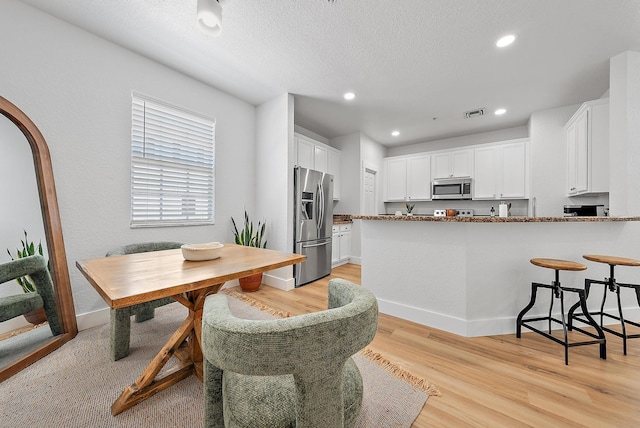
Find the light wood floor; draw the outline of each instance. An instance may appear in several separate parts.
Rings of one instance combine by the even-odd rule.
[[[436,385],[442,395],[430,397],[413,427],[459,427],[466,426],[499,427],[640,427],[640,339],[628,340],[628,356],[623,356],[621,339],[607,335],[607,360],[599,360],[597,345],[576,347],[569,350],[569,366],[564,366],[564,348],[537,334],[526,332],[520,340],[514,334],[472,338],[465,338],[380,313],[378,332],[370,347],[414,374],[427,379]],[[360,266],[348,264],[334,269],[331,276],[288,292],[265,286],[249,296],[269,306],[289,312],[293,315],[325,309],[327,304],[327,286],[329,279],[337,276],[360,284]]]

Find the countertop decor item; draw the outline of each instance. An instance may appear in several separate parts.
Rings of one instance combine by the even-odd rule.
[[[224,245],[218,242],[210,242],[212,243],[196,244],[185,244],[181,246],[182,253],[185,260],[192,261],[198,261],[211,260],[216,259],[220,257],[220,250]]]
[[[412,212],[415,206],[415,204],[411,204],[407,203],[405,205],[406,207],[408,217],[413,215]]]
[[[449,217],[455,217],[456,215],[456,210],[454,209],[447,209],[446,212],[446,216]]]

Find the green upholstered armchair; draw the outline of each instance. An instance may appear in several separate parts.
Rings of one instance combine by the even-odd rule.
[[[176,301],[168,297],[148,302],[142,303],[123,308],[115,309],[111,309],[110,316],[110,350],[113,361],[116,361],[129,355],[131,321],[130,317],[135,315],[135,322],[142,322],[154,318],[154,311],[156,307],[162,306]],[[179,248],[184,244],[180,242],[162,241],[160,242],[153,242],[133,244],[128,245],[111,250],[106,254],[107,257],[111,256],[131,254],[173,249]]]
[[[40,308],[44,308],[45,312],[52,334],[56,336],[62,333],[61,325],[58,316],[53,289],[53,285],[44,256],[34,255],[9,262],[0,265],[0,285],[24,276],[29,275],[35,284],[36,292],[24,293],[0,298],[0,322],[11,319]]]
[[[329,310],[322,311],[288,318],[264,321],[239,319],[230,314],[226,296],[219,294],[207,297],[203,313],[202,345],[204,357],[204,427],[353,427],[362,405],[362,377],[351,356],[371,342],[377,331],[378,309],[376,298],[369,290],[340,279],[334,279],[329,282]]]

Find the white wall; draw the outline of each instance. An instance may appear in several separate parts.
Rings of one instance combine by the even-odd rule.
[[[536,197],[536,216],[563,216],[563,205],[573,203],[566,195],[567,169],[567,158],[565,134],[563,128],[566,123],[578,109],[580,104],[536,112],[531,115],[529,125],[530,131],[531,181],[530,194],[531,200]]]
[[[232,241],[230,217],[241,215],[244,207],[254,209],[256,176],[254,171],[255,159],[256,108],[249,104],[108,42],[16,1],[4,0],[0,4],[0,58],[0,94],[18,106],[31,118],[47,140],[51,153],[76,312],[80,314],[100,309],[107,306],[74,266],[77,260],[102,256],[110,248],[128,243],[155,240],[179,240],[189,242]],[[216,118],[216,224],[212,226],[129,229],[130,180],[130,136],[131,90]]]
[[[359,213],[359,177],[360,151],[360,132],[354,133],[331,139],[328,144],[341,151],[340,190],[340,200],[334,204],[334,214],[354,214]]]
[[[398,156],[437,150],[457,148],[472,145],[481,144],[527,137],[528,133],[527,126],[519,126],[521,127],[508,128],[500,130],[438,140],[397,147],[388,147],[386,156]]]
[[[284,94],[257,107],[256,145],[256,214],[267,221],[266,233],[268,242],[267,248],[287,252],[293,252],[293,175],[290,163],[294,154],[294,127],[293,123],[294,103],[293,95]],[[263,278],[263,282],[284,289],[291,289],[295,287],[292,265],[270,272]]]
[[[320,142],[324,144],[331,145],[330,140],[323,136],[300,126],[298,125],[294,125],[294,130],[295,132]],[[295,97],[293,101],[295,105]]]
[[[623,52],[610,60],[610,162],[609,166],[610,174],[610,210],[612,216],[637,215],[640,211],[640,157],[640,93],[640,52]]]

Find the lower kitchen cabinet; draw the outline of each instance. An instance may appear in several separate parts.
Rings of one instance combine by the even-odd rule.
[[[334,267],[349,262],[351,254],[351,232],[352,224],[339,224],[333,225],[332,232],[332,266]]]

